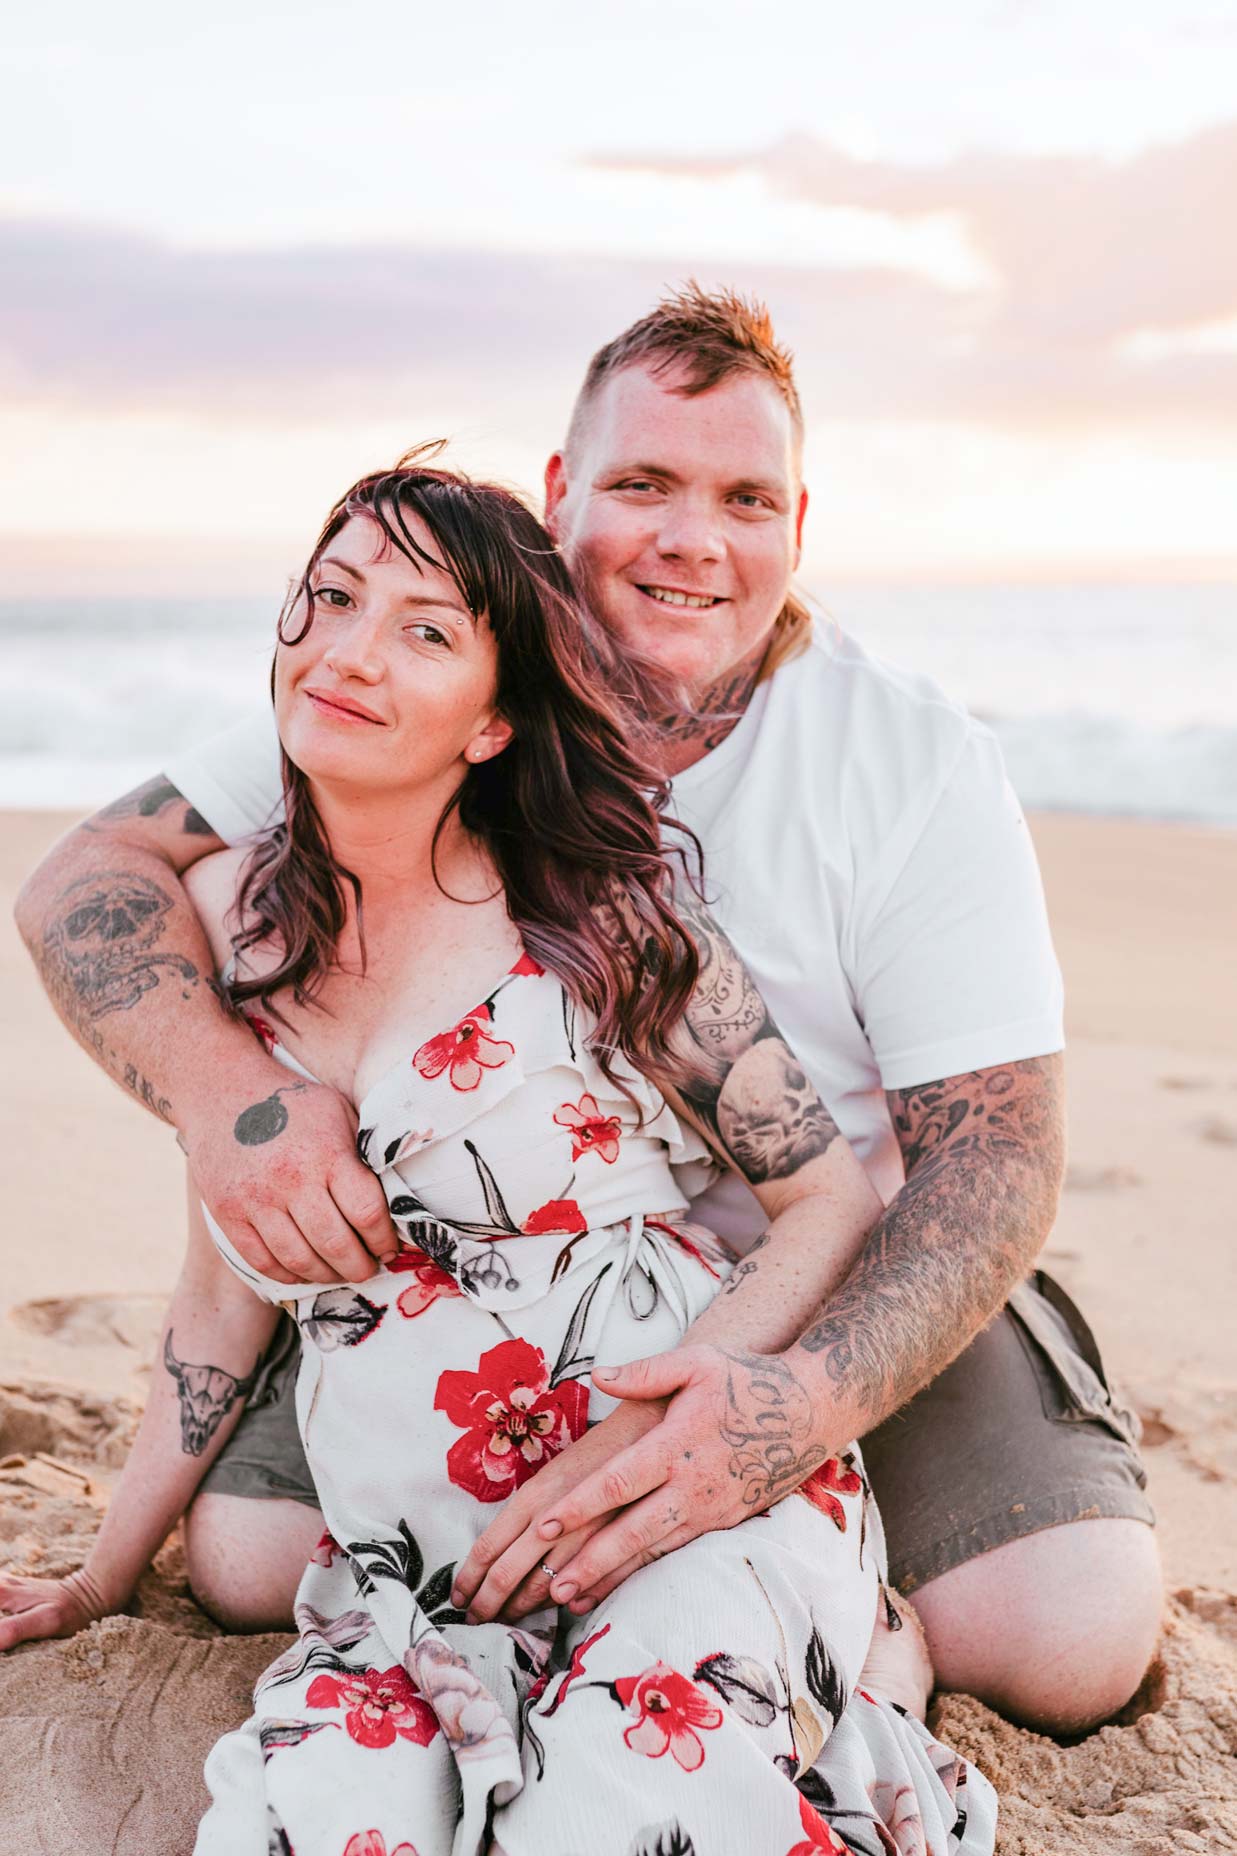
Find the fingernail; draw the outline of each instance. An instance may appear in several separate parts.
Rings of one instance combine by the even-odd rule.
[[[577,1583],[573,1581],[560,1582],[556,1581],[551,1585],[550,1592],[552,1597],[560,1604],[566,1604],[574,1597],[578,1589]]]
[[[452,1589],[451,1596],[451,1604],[454,1609],[463,1609],[465,1602],[465,1596],[463,1591],[457,1587]]]
[[[543,1538],[550,1540],[558,1538],[563,1531],[561,1522],[557,1520],[547,1520],[541,1524],[539,1531]]]
[[[616,1367],[601,1366],[593,1369],[592,1377],[596,1380],[607,1380],[615,1378],[620,1370]]]

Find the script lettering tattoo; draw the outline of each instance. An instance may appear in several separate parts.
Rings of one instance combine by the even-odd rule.
[[[719,1433],[730,1449],[729,1474],[740,1484],[745,1507],[757,1513],[796,1487],[818,1466],[828,1447],[815,1439],[811,1397],[793,1372],[778,1357],[727,1352],[726,1406]]]
[[[878,1222],[850,1276],[800,1339],[805,1350],[823,1355],[826,1372],[844,1396],[870,1413],[872,1425],[902,1405],[965,1347],[1032,1265],[1055,1214],[1064,1160],[1062,1061],[1056,1056],[1021,1061],[888,1093],[890,1113],[909,1177]]]
[[[203,1453],[222,1420],[237,1402],[248,1397],[256,1383],[261,1355],[255,1361],[254,1367],[246,1377],[240,1378],[217,1366],[177,1360],[173,1348],[173,1333],[170,1328],[165,1339],[164,1365],[177,1384],[183,1453],[199,1456]]]
[[[253,1146],[267,1143],[277,1138],[288,1126],[289,1114],[280,1097],[287,1094],[303,1091],[306,1087],[303,1082],[278,1089],[271,1095],[241,1112],[234,1125],[234,1137],[238,1144]]]
[[[750,704],[767,650],[767,641],[762,641],[746,659],[699,695],[690,711],[657,709],[651,712],[649,718],[665,746],[681,761],[685,749],[698,759],[721,744],[735,728]]]
[[[122,1080],[124,1086],[163,1121],[172,1122],[175,1116],[170,1101],[158,1093],[148,1078],[132,1062],[125,1062]]]
[[[155,817],[168,805],[179,804],[185,807],[181,828],[185,834],[199,836],[214,836],[213,828],[165,776],[160,775],[150,780],[102,809],[97,816],[109,820],[118,820],[130,817]]]
[[[180,953],[156,952],[173,899],[150,879],[132,872],[109,871],[79,879],[63,891],[44,934],[40,965],[54,1001],[72,1024],[100,1019],[117,1010],[129,1010],[167,974],[187,989],[198,985],[198,969]]]
[[[808,1077],[786,1045],[739,953],[706,909],[691,899],[679,903],[679,911],[697,946],[701,971],[676,1041],[676,1053],[683,1059],[682,1095],[749,1183],[757,1185],[788,1178],[826,1151],[839,1132]]]
[[[757,1272],[759,1268],[756,1254],[770,1243],[770,1234],[766,1231],[759,1236],[725,1282],[721,1294],[725,1296],[734,1294],[743,1280]]]

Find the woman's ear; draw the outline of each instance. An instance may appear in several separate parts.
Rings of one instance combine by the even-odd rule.
[[[497,712],[491,719],[472,739],[465,750],[465,757],[470,763],[477,764],[495,757],[504,751],[514,737],[513,727]]]

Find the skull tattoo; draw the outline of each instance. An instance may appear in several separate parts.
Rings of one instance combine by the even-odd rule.
[[[197,968],[180,954],[153,952],[164,930],[171,899],[152,881],[133,873],[104,873],[79,880],[66,891],[61,909],[46,931],[44,943],[48,964],[91,1018],[101,1018],[114,1010],[128,1010],[160,981],[160,968],[170,969],[186,983],[197,983]]]

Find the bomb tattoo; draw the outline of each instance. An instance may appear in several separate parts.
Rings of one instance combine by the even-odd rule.
[[[288,1111],[280,1099],[282,1095],[299,1092],[307,1086],[303,1082],[278,1089],[268,1097],[249,1107],[238,1116],[234,1125],[234,1138],[240,1145],[253,1146],[267,1143],[282,1134],[289,1122]]]

